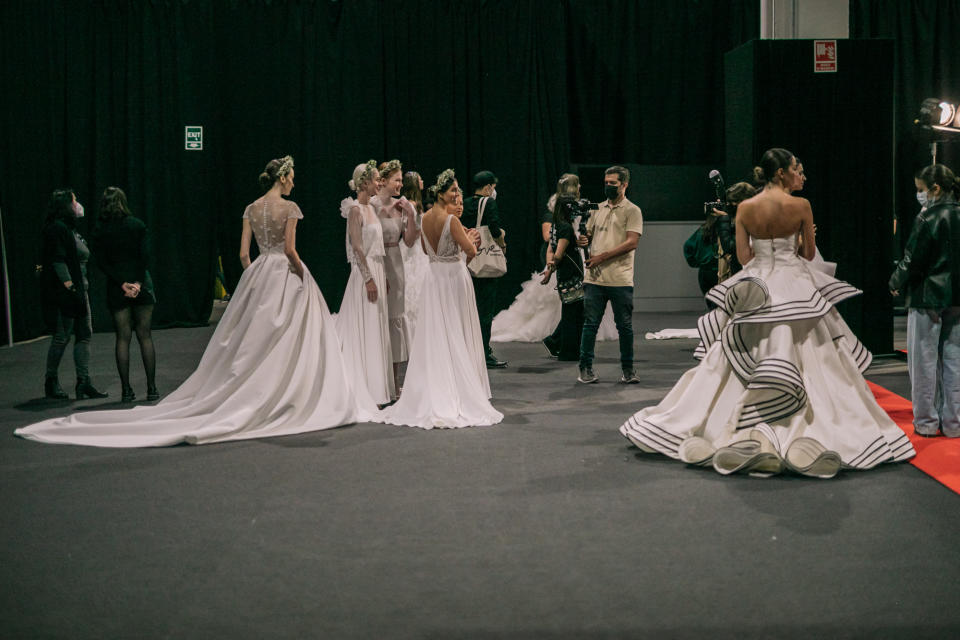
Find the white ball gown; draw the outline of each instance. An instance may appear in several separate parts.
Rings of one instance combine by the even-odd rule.
[[[404,388],[398,401],[383,411],[382,422],[430,429],[490,425],[499,423],[504,416],[489,403],[491,395],[472,283],[462,252],[450,233],[451,216],[447,216],[435,251],[426,238],[421,236],[429,262],[421,287],[417,326],[414,335]]]
[[[365,384],[369,394],[378,405],[386,404],[396,397],[393,375],[385,265],[385,250],[381,223],[372,205],[348,199],[341,204],[341,211],[347,214],[346,252],[351,271],[336,319],[336,324],[349,378],[359,386]],[[370,303],[364,283],[372,278],[377,288],[377,300]]]
[[[84,412],[35,424],[15,431],[18,436],[43,442],[108,447],[159,447],[181,443],[200,444],[294,434],[372,420],[378,411],[364,388],[353,386],[346,374],[338,337],[322,294],[305,265],[303,281],[291,271],[283,249],[286,220],[303,218],[295,202],[262,198],[248,206],[243,217],[248,219],[261,253],[245,271],[194,373],[177,389],[155,405],[122,410]]]
[[[692,464],[711,464],[713,451],[754,437],[770,446],[775,461],[790,461],[791,445],[798,444],[799,459],[806,450],[835,453],[842,468],[867,469],[885,462],[905,461],[916,453],[906,435],[878,405],[861,374],[871,362],[871,354],[852,333],[833,305],[863,292],[829,275],[829,268],[806,261],[797,254],[797,237],[752,240],[755,257],[738,273],[711,289],[705,297],[720,306],[700,318],[698,325],[701,343],[696,352],[701,364],[685,373],[658,406],[642,409],[620,427],[620,432],[640,447]]]

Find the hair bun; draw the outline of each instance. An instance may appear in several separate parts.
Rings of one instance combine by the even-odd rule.
[[[764,170],[759,166],[755,166],[753,170],[753,174],[755,182],[762,184],[766,182],[766,178]]]
[[[347,184],[348,184],[349,189],[356,191],[358,190],[355,181],[352,179],[350,179]]]
[[[265,170],[259,176],[258,181],[262,189],[267,190],[271,187],[274,181]]]

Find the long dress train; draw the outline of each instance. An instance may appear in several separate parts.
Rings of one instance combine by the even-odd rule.
[[[838,453],[843,468],[868,469],[884,462],[904,461],[915,454],[907,437],[876,402],[862,375],[873,357],[850,330],[833,305],[862,292],[828,274],[822,266],[812,265],[797,255],[797,238],[753,239],[755,257],[740,272],[711,289],[705,297],[720,306],[700,318],[698,325],[701,342],[695,353],[701,364],[685,373],[658,406],[642,409],[620,427],[620,432],[638,446],[693,464],[709,464],[712,459],[704,454],[748,438],[756,428],[782,459],[799,438],[811,438],[826,450]]]
[[[422,282],[417,327],[413,340],[404,388],[398,401],[384,410],[382,420],[387,423],[425,428],[451,428],[497,424],[504,416],[489,403],[491,395],[472,283],[461,250],[450,234],[450,216],[447,217],[435,252],[426,238],[422,237],[430,263]]]
[[[85,412],[38,423],[16,430],[18,436],[43,442],[109,447],[136,447],[167,446],[180,443],[199,444],[302,433],[373,419],[377,411],[365,388],[352,385],[347,376],[336,331],[322,295],[305,264],[303,281],[291,271],[284,250],[284,231],[287,219],[303,217],[295,203],[286,200],[271,209],[263,198],[249,205],[243,217],[249,219],[261,255],[246,269],[194,373],[181,386],[157,404],[129,409]]]

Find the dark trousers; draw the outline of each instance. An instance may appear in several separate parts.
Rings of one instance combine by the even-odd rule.
[[[89,346],[92,334],[92,328],[89,302],[84,295],[87,312],[83,317],[74,318],[65,316],[57,309],[51,309],[50,314],[53,325],[53,336],[48,350],[46,362],[46,377],[57,377],[59,365],[72,335],[74,339],[73,355],[77,378],[84,379],[88,377],[89,353]]]
[[[565,361],[579,361],[584,321],[584,301],[580,300],[572,303],[562,304],[561,318],[555,333],[558,337],[558,360]]]
[[[602,286],[584,283],[584,319],[580,351],[580,368],[591,368],[594,358],[594,351],[597,334],[608,300],[611,306],[619,338],[621,368],[625,370],[633,368],[633,332],[632,323],[633,301],[633,286],[622,287]]]
[[[716,265],[712,266],[714,267],[698,270],[698,283],[702,293],[705,295],[711,289],[718,284],[718,274]],[[717,305],[709,300],[705,300],[707,309],[709,311],[717,307]]]
[[[491,352],[490,342],[492,321],[495,314],[498,278],[473,278],[474,291],[485,355],[489,356]]]

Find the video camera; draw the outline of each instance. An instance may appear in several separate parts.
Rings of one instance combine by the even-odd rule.
[[[708,178],[713,184],[715,188],[716,200],[704,203],[704,216],[707,217],[713,214],[713,209],[724,211],[729,213],[725,195],[725,185],[722,176],[718,170],[715,169],[710,171]]]
[[[587,232],[586,224],[593,212],[599,209],[599,205],[586,199],[580,199],[571,204],[571,211],[573,216],[580,216],[578,228],[578,234],[584,236]]]

